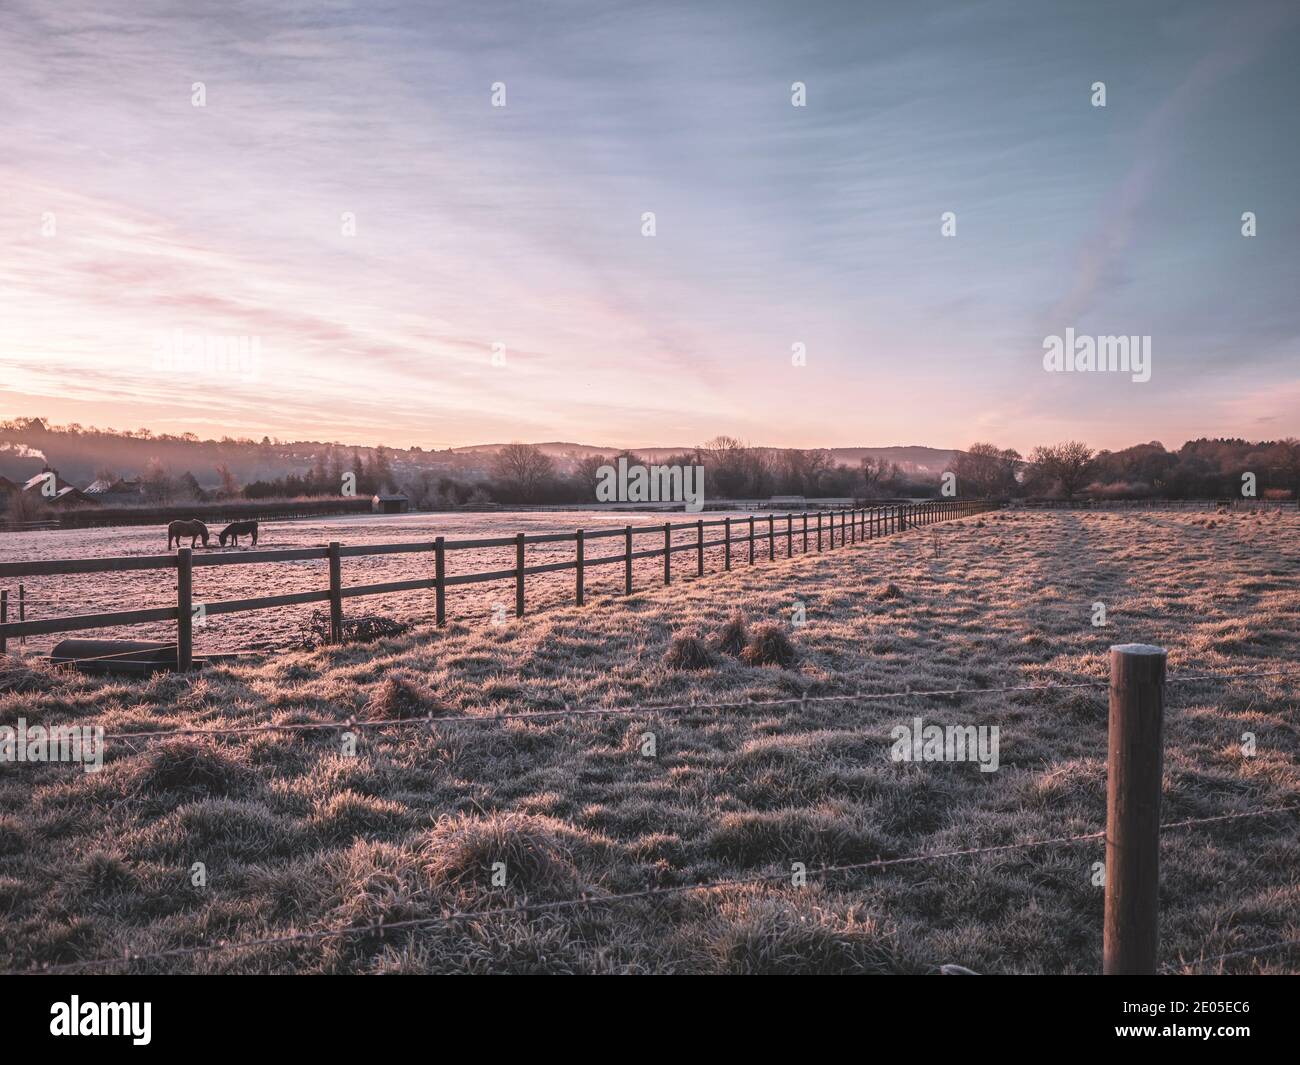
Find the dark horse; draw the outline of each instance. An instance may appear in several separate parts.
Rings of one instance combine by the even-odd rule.
[[[250,521],[234,522],[228,525],[219,535],[220,546],[226,546],[228,537],[233,543],[238,548],[238,536],[243,535],[250,535],[253,547],[257,545],[258,539],[258,523],[255,519]]]
[[[177,520],[168,524],[168,547],[170,551],[174,540],[177,547],[179,547],[181,538],[185,535],[191,535],[191,549],[195,546],[196,540],[201,537],[205,547],[208,547],[209,532],[205,524],[197,520]]]

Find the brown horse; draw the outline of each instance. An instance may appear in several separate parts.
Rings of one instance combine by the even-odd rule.
[[[170,551],[174,540],[177,547],[179,547],[181,538],[186,535],[191,535],[191,549],[195,546],[196,540],[201,537],[205,547],[208,546],[209,532],[205,524],[197,519],[193,520],[177,520],[168,524],[168,547]]]
[[[257,545],[258,539],[258,523],[255,519],[250,521],[234,522],[228,525],[219,535],[219,541],[222,547],[226,546],[227,538],[231,539],[235,547],[238,547],[238,536],[243,535],[250,535],[253,547]]]

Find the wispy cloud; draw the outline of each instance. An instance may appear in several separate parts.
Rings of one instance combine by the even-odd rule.
[[[826,5],[795,14],[781,4],[369,4],[338,1],[301,7],[16,0],[0,12],[0,101],[8,127],[0,235],[0,402],[90,421],[437,445],[516,437],[691,442],[724,430],[773,444],[964,443],[981,434],[1024,448],[1050,433],[1123,444],[1132,436],[1250,432],[1248,406],[1297,382],[1296,235],[1298,149],[1276,137],[1295,101],[1295,26],[1276,5],[1095,7],[1071,13],[1013,1],[962,8]],[[1038,365],[1042,332],[1072,317],[1157,336],[1152,385],[1045,380]],[[261,338],[261,374],[256,382],[157,374],[149,357],[152,337],[167,330]],[[1261,236],[1245,242],[1233,222],[1245,208],[1261,212]],[[1086,105],[1091,81],[1108,81],[1110,107]],[[940,213],[957,212],[958,237],[939,237]],[[794,80],[808,83],[809,107],[789,106]],[[508,107],[490,107],[490,85],[506,83]],[[790,366],[792,343],[807,344],[808,366]],[[640,235],[644,211],[656,213],[657,236]],[[207,107],[191,106],[192,83],[205,83]]]

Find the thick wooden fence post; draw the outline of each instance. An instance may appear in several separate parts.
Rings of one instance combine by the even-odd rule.
[[[523,617],[525,609],[525,533],[519,532],[516,538],[516,617]]]
[[[1154,974],[1157,959],[1160,818],[1163,748],[1163,719],[1166,652],[1162,647],[1124,643],[1110,648],[1108,772],[1108,805],[1106,838],[1103,972],[1108,975]]]
[[[664,528],[664,582],[665,586],[669,585],[671,581],[671,523],[665,523]]]
[[[632,525],[627,525],[624,532],[625,540],[625,594],[630,595],[633,589],[632,560],[633,548]]]
[[[823,550],[822,543],[822,515],[820,510],[817,515],[817,550],[819,553]]]
[[[793,551],[793,518],[792,514],[787,514],[787,558],[792,557]]]
[[[584,532],[580,528],[576,533],[576,568],[575,572],[576,590],[576,606],[584,606]]]
[[[724,519],[725,544],[724,551],[724,570],[729,571],[731,568],[731,519],[728,517]]]
[[[25,604],[25,585],[20,583],[18,589],[18,619],[20,624],[26,621]],[[19,635],[19,646],[26,645],[26,635]]]
[[[774,531],[774,516],[769,514],[768,519],[769,531],[768,529],[769,552],[769,561],[775,560]]]
[[[809,545],[809,537],[808,514],[805,512],[802,516],[802,527],[803,549],[803,553],[808,553]]]
[[[445,539],[442,535],[435,538],[435,617],[436,625],[440,627],[445,625],[446,576],[445,571]]]
[[[752,514],[749,518],[749,542],[748,546],[749,552],[749,563],[753,565],[755,557],[755,519]]]
[[[177,548],[177,671],[188,672],[192,667],[193,641],[192,586],[192,548]]]
[[[330,541],[328,547],[329,603],[330,619],[330,642],[334,644],[342,642],[341,550],[339,541]]]
[[[702,577],[704,574],[704,534],[703,519],[697,520],[697,577]]]
[[[6,624],[8,620],[8,589],[0,590],[0,625]],[[7,638],[0,634],[0,653],[6,653],[7,649]]]

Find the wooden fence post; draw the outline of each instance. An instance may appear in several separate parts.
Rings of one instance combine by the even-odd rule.
[[[724,521],[725,546],[724,551],[724,570],[730,571],[731,567],[731,520],[728,516]]]
[[[342,643],[341,553],[340,542],[330,541],[328,547],[329,603],[330,621],[330,642],[334,644]]]
[[[193,640],[192,585],[192,548],[177,548],[177,671],[188,672],[192,667]]]
[[[768,529],[769,552],[769,561],[775,560],[774,531],[774,516],[769,514],[768,519],[769,531]]]
[[[445,594],[446,590],[445,563],[445,539],[442,535],[435,538],[435,617],[436,625],[440,627],[445,624]]]
[[[792,557],[793,551],[793,514],[787,514],[787,558]]]
[[[524,617],[525,607],[525,533],[519,532],[516,538],[516,617]]]
[[[576,569],[575,573],[576,587],[576,606],[584,606],[584,532],[580,528],[576,533]]]
[[[25,606],[25,585],[20,583],[18,589],[18,619],[20,623],[24,623],[26,619]],[[19,646],[26,645],[26,636],[22,634],[19,638]]]
[[[749,562],[752,566],[754,562],[755,552],[755,519],[752,514],[749,518],[749,541],[748,545],[749,555]]]
[[[697,577],[702,577],[704,574],[704,538],[703,519],[697,519]]]
[[[1166,652],[1162,647],[1124,643],[1110,648],[1108,771],[1108,805],[1106,837],[1103,972],[1108,975],[1154,974],[1157,958],[1160,819],[1163,748],[1162,738]]]
[[[817,515],[817,550],[820,554],[822,550],[822,515],[820,510]]]
[[[632,526],[625,526],[625,595],[632,595],[633,584],[632,567],[633,541]]]
[[[809,537],[808,514],[805,512],[802,516],[803,554],[808,553],[809,545]]]
[[[0,625],[6,624],[8,619],[8,589],[0,590]],[[0,653],[6,653],[7,649],[7,638],[0,634]]]
[[[664,582],[665,586],[669,585],[671,581],[671,523],[666,522],[664,526]]]

